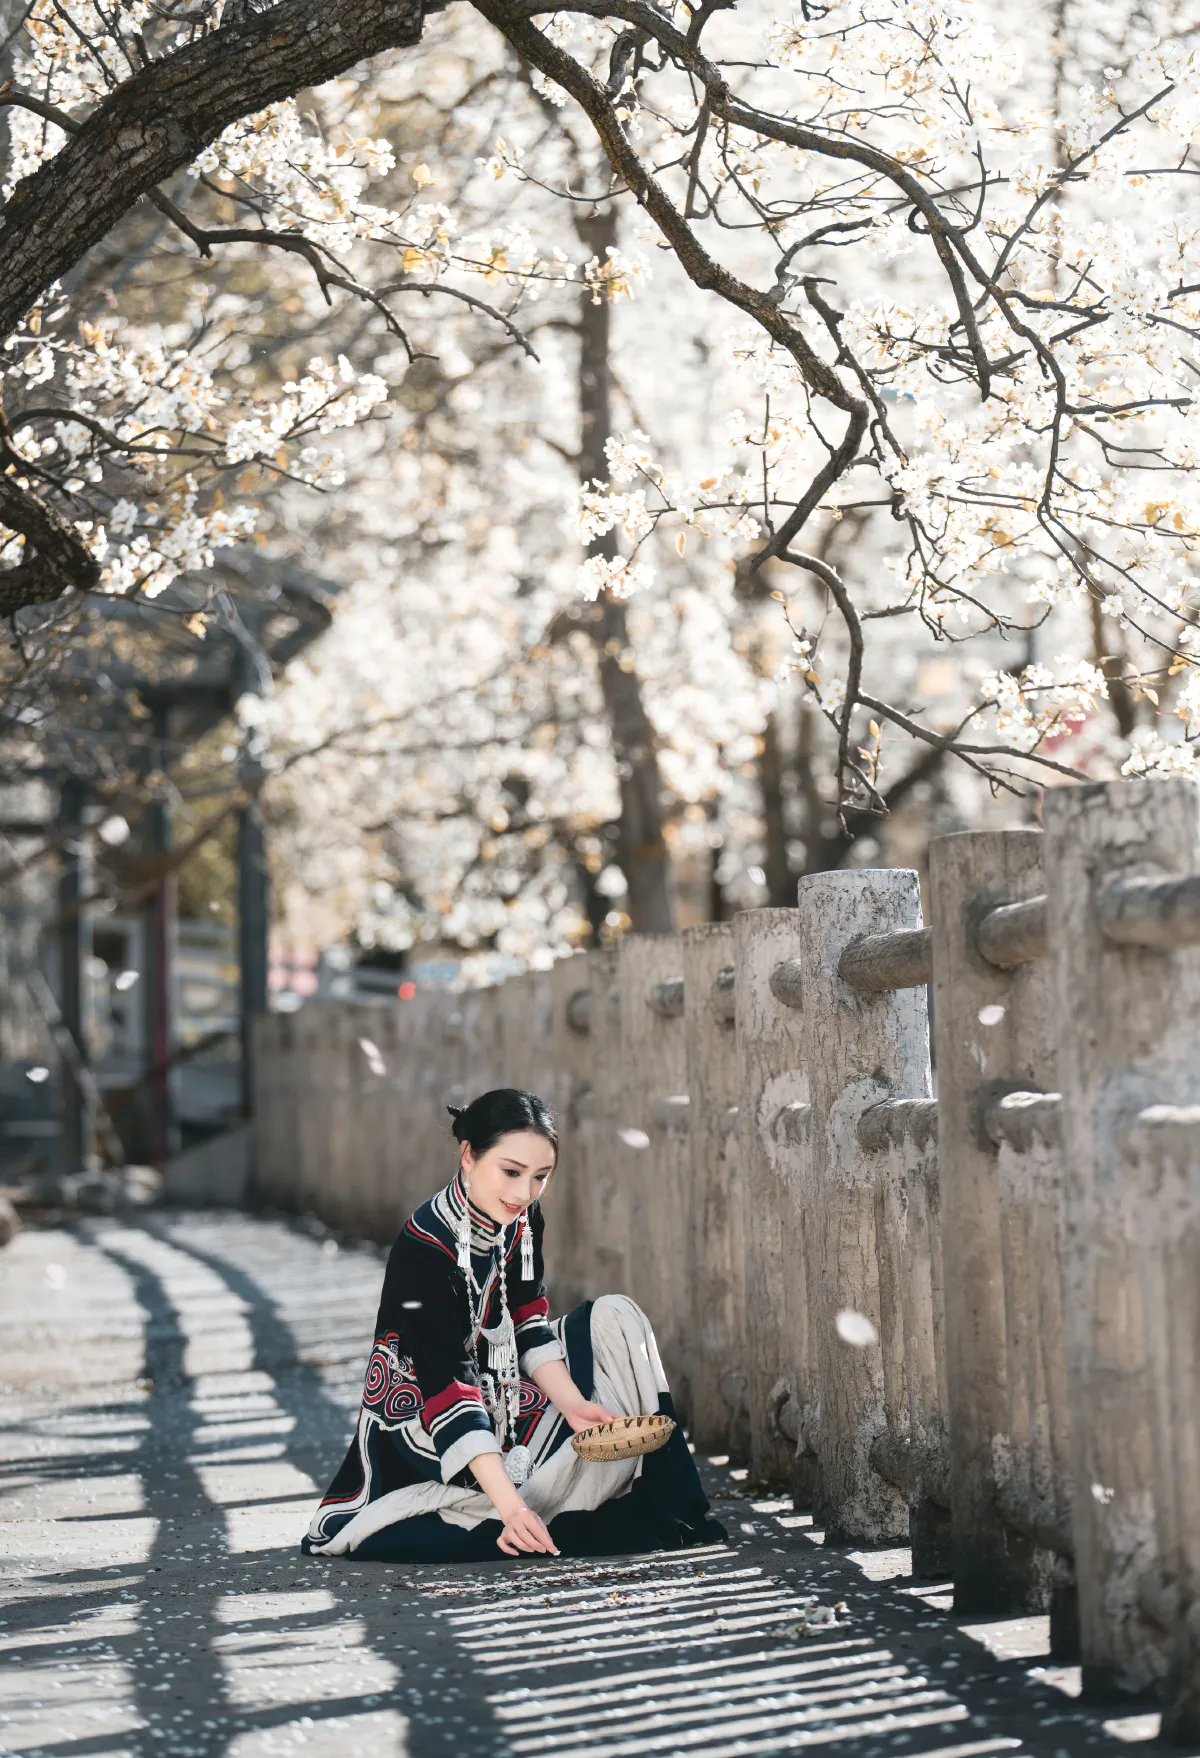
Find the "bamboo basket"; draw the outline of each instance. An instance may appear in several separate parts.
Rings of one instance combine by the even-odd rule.
[[[676,1426],[674,1419],[662,1414],[622,1417],[610,1422],[594,1425],[575,1434],[572,1440],[573,1448],[582,1459],[597,1462],[612,1462],[657,1451],[666,1444]]]

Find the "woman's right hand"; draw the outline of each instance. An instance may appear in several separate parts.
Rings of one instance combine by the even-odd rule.
[[[559,1552],[553,1541],[545,1524],[535,1512],[522,1503],[506,1517],[503,1531],[497,1540],[498,1547],[507,1555],[516,1556],[523,1552],[546,1553],[557,1556]]]
[[[496,1542],[504,1555],[513,1556],[528,1552],[558,1555],[558,1550],[541,1518],[524,1503],[516,1487],[507,1473],[499,1451],[488,1451],[471,1460],[471,1469],[477,1481],[503,1523],[503,1531]]]

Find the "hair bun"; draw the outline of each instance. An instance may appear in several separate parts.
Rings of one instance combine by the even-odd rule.
[[[469,1145],[475,1156],[483,1155],[504,1135],[515,1132],[533,1131],[543,1136],[558,1152],[558,1132],[550,1108],[537,1096],[518,1089],[496,1089],[478,1096],[467,1106],[448,1104],[446,1108],[452,1119],[452,1134],[458,1142]]]

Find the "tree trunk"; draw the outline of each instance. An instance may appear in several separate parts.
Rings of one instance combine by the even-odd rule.
[[[598,648],[600,684],[610,727],[620,798],[615,854],[628,886],[627,908],[635,933],[673,933],[675,918],[672,876],[664,834],[655,732],[646,713],[629,646],[625,605],[606,592],[599,600],[600,617],[587,624]],[[608,476],[604,446],[611,431],[609,362],[610,308],[606,299],[596,304],[586,290],[581,301],[579,393],[581,426],[579,468],[581,484]],[[575,219],[579,240],[602,261],[616,237],[617,221],[613,211]],[[612,557],[617,553],[614,533],[594,541],[588,553]]]

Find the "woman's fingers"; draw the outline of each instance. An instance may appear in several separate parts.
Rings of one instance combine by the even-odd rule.
[[[559,1555],[559,1549],[537,1515],[529,1508],[522,1508],[521,1514],[515,1514],[504,1530],[504,1534],[524,1551],[544,1551],[553,1556]]]
[[[557,1550],[547,1529],[539,1517],[531,1514],[527,1522],[522,1522],[522,1537],[527,1541],[529,1549],[556,1555]]]
[[[588,1401],[573,1410],[568,1418],[572,1426],[577,1432],[582,1428],[605,1422],[619,1420],[619,1415],[600,1404]]]
[[[518,1551],[535,1552],[557,1555],[558,1551],[545,1525],[531,1509],[521,1509],[506,1525],[497,1542],[499,1547],[508,1555],[516,1555]]]

